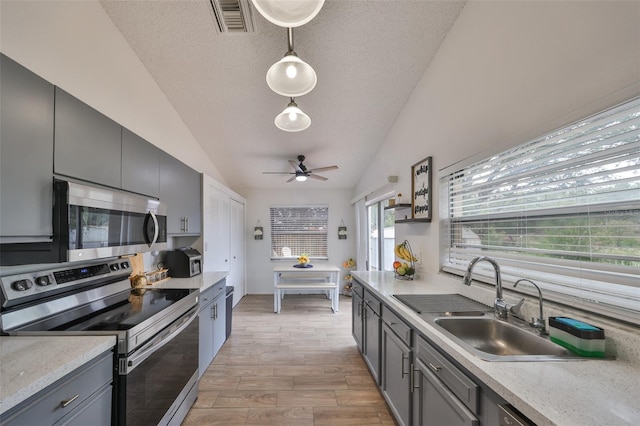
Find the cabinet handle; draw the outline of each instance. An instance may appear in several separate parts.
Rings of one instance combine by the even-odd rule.
[[[420,370],[416,368],[415,367],[413,363],[412,366],[412,376],[411,378],[413,382],[412,389],[418,389],[420,388],[420,384],[418,380],[417,382],[415,378],[415,373],[420,373]]]
[[[218,303],[214,304],[214,320],[218,318],[217,308],[217,304]]]
[[[215,319],[215,315],[214,306],[216,305],[212,305],[211,308],[211,313],[210,317],[213,319]]]
[[[188,232],[189,226],[189,218],[187,217],[185,217],[185,232]]]
[[[436,366],[433,364],[429,362],[428,364],[429,368],[435,372],[439,372],[441,369],[441,367],[440,366]]]
[[[405,357],[405,353],[402,353],[401,366],[401,378],[404,378],[405,375],[409,374],[409,372],[405,372],[404,367],[405,363],[404,365],[405,358],[407,360],[409,360],[409,356],[407,354]]]
[[[75,400],[79,398],[79,394],[76,394],[76,395],[69,399],[65,401],[61,401],[60,406],[63,408],[65,408],[75,401]]]

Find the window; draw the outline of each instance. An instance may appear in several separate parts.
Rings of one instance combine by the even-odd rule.
[[[446,248],[442,269],[463,275],[470,260],[481,255],[493,256],[500,264],[506,282],[524,277],[534,280],[543,290],[545,297],[640,325],[640,98],[624,104],[442,177],[440,184],[443,197],[444,237]],[[479,275],[494,276],[487,268],[483,273],[478,263]]]
[[[327,250],[328,228],[328,206],[298,206],[296,207],[270,207],[270,214],[272,259],[281,259],[294,258],[304,253],[308,254],[311,259],[328,259]]]
[[[392,263],[395,259],[394,254],[395,237],[394,216],[393,210],[385,210],[384,206],[387,200],[383,200],[374,203],[367,206],[368,228],[368,270],[382,270],[393,271]]]

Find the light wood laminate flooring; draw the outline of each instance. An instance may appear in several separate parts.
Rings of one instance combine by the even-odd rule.
[[[184,426],[207,425],[316,425],[391,425],[395,424],[386,404],[366,366],[351,334],[351,298],[341,296],[339,313],[333,314],[330,308],[330,301],[321,295],[285,295],[280,315],[273,312],[273,295],[250,295],[244,297],[234,309],[231,335],[200,380],[198,398],[183,423]]]

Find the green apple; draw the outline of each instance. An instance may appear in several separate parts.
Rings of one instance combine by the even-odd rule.
[[[400,267],[396,269],[396,271],[399,274],[397,275],[404,276],[406,273],[406,268],[403,266]]]

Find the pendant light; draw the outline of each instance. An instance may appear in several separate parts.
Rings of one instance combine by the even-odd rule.
[[[274,24],[279,26],[288,28],[297,27],[305,24],[314,18],[318,13],[324,4],[324,0],[252,0],[253,4],[261,15]]]
[[[287,132],[298,132],[307,129],[311,123],[310,117],[301,110],[297,105],[293,97],[291,97],[291,101],[285,109],[281,113],[277,115],[274,121],[275,125],[280,129]]]
[[[296,97],[304,95],[310,92],[315,86],[317,82],[317,76],[313,68],[308,64],[299,58],[293,49],[293,28],[287,28],[288,40],[288,51],[282,59],[271,66],[268,71],[266,77],[267,84],[274,92],[283,96],[292,97]]]

